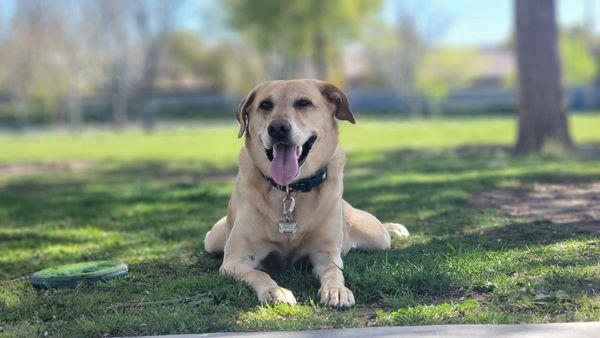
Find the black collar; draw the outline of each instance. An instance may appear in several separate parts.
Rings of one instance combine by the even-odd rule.
[[[328,172],[328,168],[329,167],[325,166],[316,171],[314,175],[304,178],[293,183],[288,186],[290,192],[300,191],[301,192],[308,192],[319,185],[326,180]],[[262,176],[274,187],[282,191],[286,192],[286,186],[282,186],[277,184],[273,179],[265,175],[261,171]]]

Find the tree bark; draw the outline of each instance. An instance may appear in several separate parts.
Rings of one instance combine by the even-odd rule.
[[[572,147],[572,142],[568,130],[566,100],[562,80],[560,56],[558,50],[558,32],[556,20],[556,8],[554,0],[516,0],[516,28],[518,79],[519,117],[518,138],[516,149],[517,153],[533,153],[541,151],[546,143],[556,143],[566,147]]]

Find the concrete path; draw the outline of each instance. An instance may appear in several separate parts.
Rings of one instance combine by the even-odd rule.
[[[404,338],[444,338],[448,337],[465,338],[489,338],[493,337],[516,338],[600,338],[600,322],[588,322],[584,323],[560,323],[538,324],[502,325],[443,325],[421,326],[381,327],[300,331],[281,332],[215,333],[159,336],[163,338],[213,338],[224,337],[247,338],[273,338],[277,337],[296,338],[330,337],[351,338],[366,338],[370,337],[383,338],[399,337]]]

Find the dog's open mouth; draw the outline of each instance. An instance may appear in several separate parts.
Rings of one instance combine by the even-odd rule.
[[[271,176],[276,183],[284,186],[289,184],[298,174],[299,168],[305,161],[313,145],[318,136],[314,134],[302,145],[286,144],[282,143],[276,144],[271,148],[265,150],[266,155],[271,163],[270,168]]]

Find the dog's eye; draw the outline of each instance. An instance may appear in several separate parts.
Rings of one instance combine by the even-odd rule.
[[[294,102],[294,107],[298,109],[307,107],[313,104],[312,103],[312,102],[306,99],[299,99]]]
[[[259,104],[259,108],[265,110],[271,110],[273,107],[273,102],[269,100],[264,100]]]

